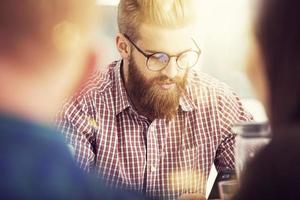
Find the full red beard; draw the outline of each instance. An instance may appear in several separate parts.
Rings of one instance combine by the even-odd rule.
[[[174,79],[170,79],[166,76],[160,76],[147,81],[146,79],[139,70],[135,61],[132,56],[129,61],[128,78],[128,92],[131,99],[135,105],[142,109],[146,116],[150,116],[155,119],[156,118],[160,119],[164,118],[170,121],[176,114],[178,109],[180,96],[183,94],[186,85],[188,72],[186,71],[183,77],[175,77]],[[175,87],[167,90],[163,89],[159,86],[167,83],[174,83],[177,85]]]

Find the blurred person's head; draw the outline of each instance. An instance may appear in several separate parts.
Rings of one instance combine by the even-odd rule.
[[[78,85],[87,69],[92,62],[93,58],[89,45],[89,37],[91,26],[93,19],[94,4],[93,0],[1,0],[0,11],[0,110],[6,112],[10,112],[21,115],[35,120],[48,121],[54,115],[63,99],[70,95]]]
[[[300,2],[296,0],[265,0],[260,6],[260,11],[255,24],[255,39],[252,57],[252,61],[248,71],[253,83],[257,90],[258,95],[265,105],[269,114],[270,120],[273,127],[285,126],[300,123],[300,42],[300,25],[299,21],[300,17]]]
[[[200,54],[200,50],[192,35],[193,26],[196,20],[196,7],[197,0],[121,0],[118,9],[118,24],[120,33],[116,38],[117,47],[123,59],[123,76],[128,94],[133,102],[137,109],[150,118],[166,118],[170,119],[176,113],[179,103],[179,98],[186,84],[187,75],[190,68],[196,65]]]

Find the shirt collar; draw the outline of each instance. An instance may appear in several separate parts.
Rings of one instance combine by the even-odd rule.
[[[117,62],[114,71],[114,75],[116,83],[116,96],[115,94],[116,100],[116,115],[117,115],[122,112],[129,107],[133,107],[131,103],[130,102],[127,92],[125,88],[124,82],[121,75],[122,64],[123,64],[122,60],[121,60]],[[196,107],[195,103],[192,101],[191,97],[187,94],[186,89],[185,91],[182,95],[179,100],[179,105],[183,111],[190,112],[188,111],[192,111],[197,108]]]
[[[131,107],[131,106],[123,80],[121,75],[122,63],[123,63],[121,60],[117,62],[113,73],[114,73],[115,80],[116,84],[116,96],[115,94],[116,100],[115,98],[116,106],[116,115],[117,115],[126,109],[126,108]]]
[[[179,104],[182,110],[188,112],[192,111],[197,108],[195,104],[192,100],[190,96],[188,95],[186,91],[187,91],[186,89],[182,95],[179,100]]]

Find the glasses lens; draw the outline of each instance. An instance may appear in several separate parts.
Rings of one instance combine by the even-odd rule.
[[[198,52],[194,51],[188,51],[184,53],[179,56],[177,60],[178,67],[180,67],[182,69],[186,69],[192,67],[197,63],[199,55]]]
[[[155,70],[153,71],[160,70],[165,67],[168,63],[170,59],[168,55],[164,53],[156,53],[152,55],[151,55],[148,60],[147,65],[150,70]]]

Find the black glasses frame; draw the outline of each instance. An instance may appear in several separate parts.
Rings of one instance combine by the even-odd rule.
[[[140,48],[125,34],[123,34],[126,39],[143,55],[147,58],[146,64],[147,68],[151,71],[160,71],[167,67],[172,57],[176,57],[176,62],[177,66],[181,69],[185,69],[187,68],[182,68],[178,63],[178,58],[183,54],[189,52],[193,52],[197,53],[197,59],[194,65],[188,67],[188,69],[193,68],[191,67],[195,66],[199,59],[201,53],[201,49],[200,48],[194,39],[192,37],[191,39],[195,45],[197,47],[198,51],[193,50],[189,50],[179,53],[181,54],[175,55],[170,55],[164,52],[157,52],[149,54],[146,53]],[[168,63],[166,63],[166,65],[160,69],[155,70],[149,67],[148,64],[149,58],[158,53],[164,54],[168,56],[169,58]]]

